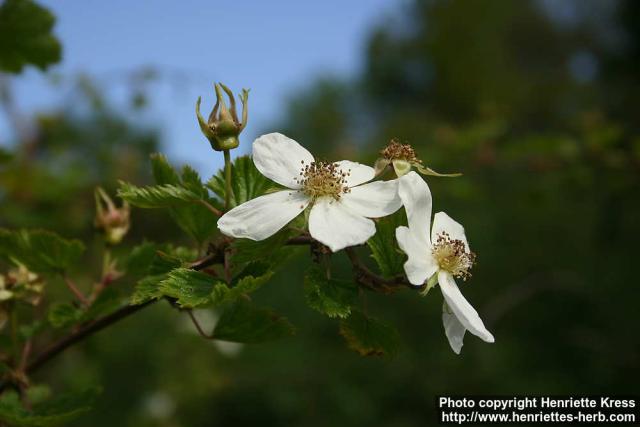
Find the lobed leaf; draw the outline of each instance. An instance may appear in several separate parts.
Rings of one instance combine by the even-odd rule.
[[[178,268],[171,271],[166,278],[159,283],[159,290],[165,295],[176,299],[178,304],[184,308],[192,308],[204,306],[212,303],[212,299],[211,295],[216,285],[222,282],[205,273],[186,268]]]
[[[397,353],[400,343],[399,335],[395,329],[373,318],[369,317],[360,311],[354,310],[347,319],[343,319],[340,323],[340,333],[345,339],[349,348],[364,356],[387,356],[392,357]]]
[[[165,208],[183,204],[187,205],[204,200],[203,196],[195,193],[188,189],[179,186],[168,184],[142,187],[138,187],[124,182],[120,182],[120,187],[118,191],[118,196],[132,205],[141,208]]]
[[[62,49],[58,39],[51,33],[55,22],[55,17],[45,8],[30,0],[6,0],[0,4],[0,70],[19,74],[26,65],[32,64],[43,70],[49,66],[60,61]]]
[[[395,237],[396,228],[406,224],[406,219],[404,209],[389,216],[382,218],[376,222],[376,234],[366,242],[371,251],[371,255],[376,262],[382,274],[386,277],[392,277],[404,274],[403,265],[406,260],[406,255],[400,250]]]
[[[234,207],[247,201],[267,193],[274,185],[271,181],[259,172],[255,166],[250,156],[240,156],[235,159],[232,164],[232,195],[230,199],[231,207]],[[224,200],[226,191],[225,186],[224,170],[221,170],[209,180],[206,185],[210,189],[222,200]]]
[[[234,303],[226,308],[219,319],[214,329],[213,334],[214,338],[226,341],[245,343],[259,343],[283,338],[287,336],[293,335],[295,331],[293,325],[285,318],[268,309],[257,307],[245,298],[240,298]]]
[[[243,295],[247,295],[253,292],[269,281],[273,274],[269,269],[269,264],[257,262],[248,265],[234,280],[231,287],[222,282],[215,285],[211,295],[213,303],[220,304],[228,303],[235,301]]]
[[[306,272],[304,280],[304,288],[305,298],[308,305],[319,312],[333,318],[336,317],[345,318],[350,315],[354,301],[358,294],[358,289],[355,283],[351,282],[333,279],[328,279],[322,270],[315,265]]]
[[[80,393],[68,394],[62,395],[40,403],[34,404],[32,410],[26,410],[22,405],[17,393],[13,391],[7,391],[0,396],[0,423],[18,427],[51,427],[65,425],[82,414],[90,410],[97,399],[99,393],[99,389],[90,389]]]
[[[23,264],[32,271],[40,273],[62,272],[76,263],[84,251],[84,245],[79,240],[67,240],[62,238],[55,233],[43,230],[19,230],[13,231],[5,229],[0,229],[0,256],[13,259]]]

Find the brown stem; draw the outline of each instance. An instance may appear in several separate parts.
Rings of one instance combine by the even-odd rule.
[[[89,302],[85,295],[79,290],[75,284],[72,279],[65,275],[63,275],[63,278],[65,283],[70,290],[81,303],[85,306],[86,306],[90,303]]]
[[[212,339],[214,338],[213,334],[207,334],[199,323],[192,311],[191,309],[187,310],[186,311],[199,334],[204,338],[208,339]]]
[[[97,332],[153,304],[157,300],[151,300],[142,304],[125,306],[110,314],[82,326],[68,335],[53,343],[40,353],[29,363],[24,362],[24,374],[30,374],[68,348]],[[359,259],[354,248],[347,248],[345,251],[353,267],[356,282],[366,288],[380,292],[389,293],[402,287],[418,288],[411,285],[404,277],[384,278],[370,271]],[[208,254],[202,258],[194,262],[189,266],[195,270],[203,270],[215,264],[224,264],[229,243],[226,241],[216,246],[210,245]],[[286,245],[306,245],[315,242],[310,236],[298,236],[288,240]],[[188,311],[199,333],[205,337],[211,337],[204,332],[191,312]],[[65,277],[65,281],[72,291],[77,289],[73,283]],[[0,391],[4,390],[10,383],[6,381],[0,383]],[[31,349],[29,344],[29,348],[22,350],[25,361]]]

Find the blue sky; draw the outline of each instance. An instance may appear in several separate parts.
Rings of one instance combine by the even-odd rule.
[[[162,127],[165,150],[175,162],[191,162],[204,173],[210,174],[220,164],[219,157],[212,154],[207,142],[199,132],[193,111],[196,97],[202,94],[204,111],[209,111],[214,99],[211,83],[220,79],[237,92],[241,87],[250,87],[250,122],[242,140],[246,151],[251,141],[271,122],[280,115],[285,97],[312,81],[315,77],[326,73],[344,75],[355,73],[361,65],[362,49],[369,28],[397,8],[402,1],[369,0],[329,1],[250,1],[100,0],[39,0],[59,17],[55,32],[64,44],[64,60],[49,73],[70,76],[82,72],[95,76],[118,105],[118,93],[124,93],[127,73],[143,66],[156,66],[167,76],[152,98],[153,107],[146,119]],[[15,91],[21,110],[27,114],[57,105],[64,99],[64,91],[53,87],[48,76],[31,69],[15,80]],[[0,141],[8,139],[9,126],[0,119]],[[188,76],[181,84],[171,84],[172,76]]]

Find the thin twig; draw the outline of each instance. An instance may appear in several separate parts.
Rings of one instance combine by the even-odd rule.
[[[89,304],[88,300],[84,294],[79,290],[71,278],[69,278],[66,274],[62,276],[65,283],[69,289],[81,303],[85,306]]]
[[[191,309],[186,310],[186,311],[199,334],[204,338],[209,339],[213,339],[215,335],[211,334],[207,334],[203,329],[196,318]]]

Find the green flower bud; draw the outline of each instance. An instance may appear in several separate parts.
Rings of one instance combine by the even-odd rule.
[[[202,133],[206,136],[214,150],[221,151],[233,149],[239,146],[239,135],[246,126],[248,119],[248,98],[249,90],[243,89],[239,98],[242,104],[242,122],[238,118],[235,98],[233,93],[228,87],[221,83],[215,83],[216,103],[206,122],[200,112],[201,97],[198,98],[196,105],[196,114]],[[224,99],[223,90],[229,99],[230,107],[228,108]]]
[[[400,177],[410,172],[414,167],[420,174],[443,177],[455,177],[463,175],[459,173],[445,174],[439,173],[423,165],[421,161],[417,156],[412,146],[408,144],[403,144],[393,138],[388,145],[380,153],[381,157],[376,162],[374,167],[376,175],[383,173],[391,165],[397,177]]]
[[[117,208],[112,200],[106,192],[98,186],[95,191],[96,215],[94,222],[96,228],[104,233],[106,242],[112,245],[120,243],[130,228],[130,208],[126,200],[121,207]]]

